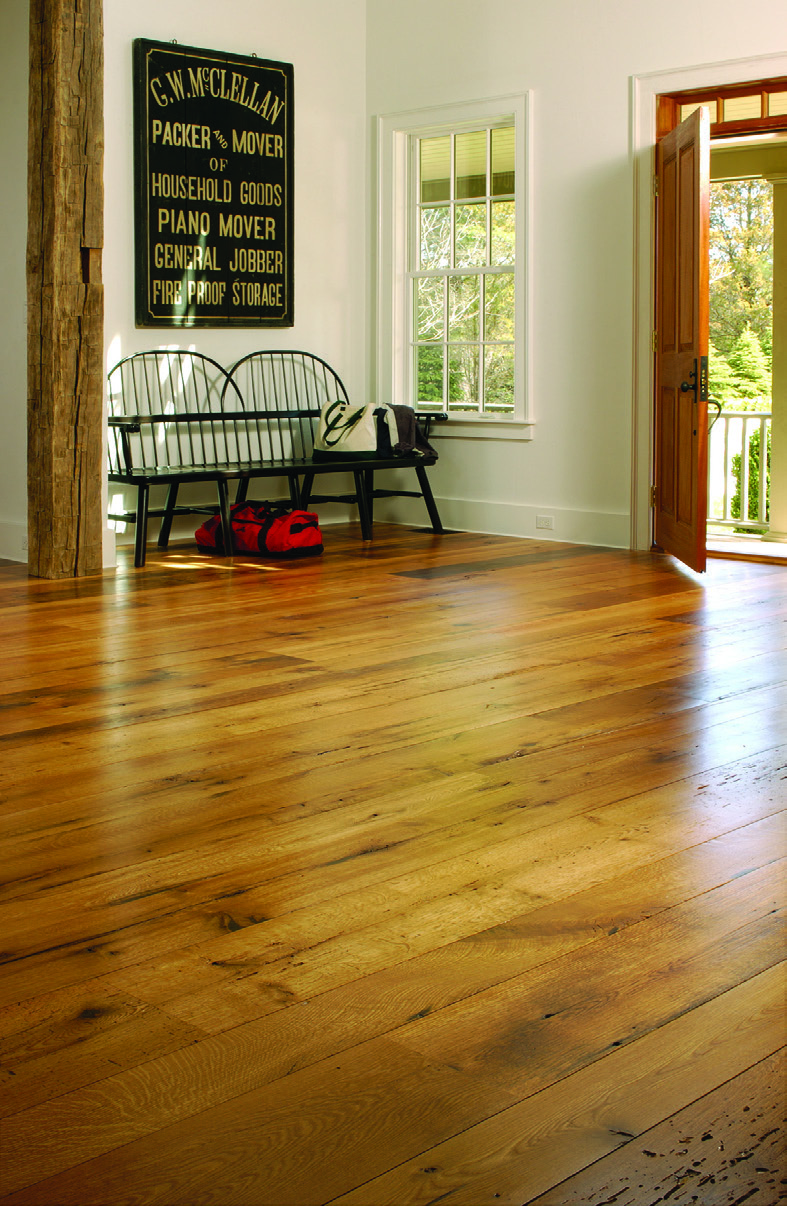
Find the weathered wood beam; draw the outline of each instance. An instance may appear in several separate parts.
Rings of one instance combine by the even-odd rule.
[[[101,281],[101,252],[103,244],[103,39],[102,0],[30,0],[30,80],[28,182],[29,192],[27,274],[28,302],[28,534],[30,575],[46,578],[76,577],[100,571],[102,563],[101,485],[103,379],[103,287]]]

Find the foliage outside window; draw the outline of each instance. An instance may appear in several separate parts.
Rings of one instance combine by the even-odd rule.
[[[409,254],[410,354],[413,406],[423,410],[444,410],[454,415],[514,416],[515,410],[516,224],[516,143],[513,123],[411,138],[412,223]]]

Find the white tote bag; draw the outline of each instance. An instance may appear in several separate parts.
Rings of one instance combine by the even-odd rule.
[[[359,406],[339,400],[322,406],[314,449],[314,460],[337,459],[371,459],[393,456],[393,446],[399,441],[395,416],[390,407],[371,404]]]

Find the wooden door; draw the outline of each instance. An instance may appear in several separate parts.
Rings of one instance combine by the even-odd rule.
[[[707,108],[697,110],[657,144],[656,166],[658,185],[657,216],[657,295],[655,441],[655,544],[699,572],[706,568],[707,478],[707,395],[710,124]]]

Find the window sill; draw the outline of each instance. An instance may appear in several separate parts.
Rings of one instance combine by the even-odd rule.
[[[447,421],[432,425],[429,437],[430,441],[434,439],[490,439],[528,441],[533,439],[535,423],[531,421],[488,419],[484,418],[462,419],[449,416]]]

